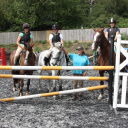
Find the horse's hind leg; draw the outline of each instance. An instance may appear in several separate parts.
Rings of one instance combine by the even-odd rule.
[[[23,85],[24,87],[23,79],[21,79],[20,90],[20,96],[24,95],[23,94]]]
[[[38,81],[38,89],[41,90],[40,85],[40,78]],[[42,70],[38,70],[38,75],[41,75],[42,74]]]
[[[26,95],[29,95],[29,91],[30,79],[28,79],[27,84],[27,88]]]
[[[13,83],[14,83],[13,87],[13,91],[16,91],[16,79],[13,79]]]

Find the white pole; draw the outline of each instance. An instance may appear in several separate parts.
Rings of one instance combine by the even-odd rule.
[[[119,71],[120,67],[120,52],[121,40],[121,36],[119,33],[117,36],[117,44],[116,57],[116,68],[114,69],[116,69],[114,83],[114,92],[113,103],[113,107],[114,109],[117,108],[117,102],[118,96],[119,82],[119,73],[120,69]]]

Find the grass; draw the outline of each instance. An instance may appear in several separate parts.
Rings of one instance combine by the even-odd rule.
[[[42,52],[43,50],[39,47],[38,46],[34,48],[34,52]]]
[[[93,44],[89,42],[88,44],[87,42],[87,46],[91,46]]]
[[[87,46],[84,47],[86,51],[88,48]]]
[[[74,43],[78,43],[80,41],[76,40],[75,39]]]
[[[64,41],[64,46],[66,47],[70,47],[71,45],[71,41]]]

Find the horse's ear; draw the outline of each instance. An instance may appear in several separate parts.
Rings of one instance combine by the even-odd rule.
[[[33,47],[35,45],[33,44],[29,46]]]
[[[94,31],[97,31],[95,30],[97,29],[93,28]]]
[[[101,30],[104,31],[105,27]]]

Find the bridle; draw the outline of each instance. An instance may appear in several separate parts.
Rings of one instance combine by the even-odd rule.
[[[103,37],[103,34],[100,34],[100,40],[95,42],[96,44],[98,41],[99,45],[97,46],[99,46],[103,45],[101,46],[105,47],[109,45],[110,44],[104,44],[102,45],[103,39],[104,35]]]
[[[64,57],[64,53],[63,55],[60,59],[60,57],[53,58],[51,59],[56,59],[58,61],[56,62],[60,64],[57,66],[60,66],[61,59]],[[61,55],[62,51],[59,53],[59,57]],[[51,52],[51,56],[52,58],[52,54]]]

